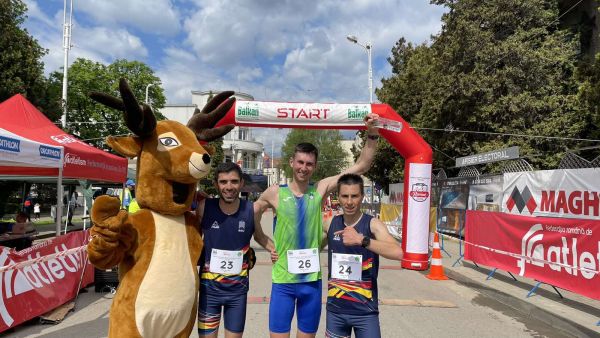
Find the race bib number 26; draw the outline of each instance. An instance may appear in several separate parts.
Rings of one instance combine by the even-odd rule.
[[[311,273],[320,271],[320,266],[318,249],[314,248],[309,249],[291,250],[287,250],[288,273],[297,274]]]

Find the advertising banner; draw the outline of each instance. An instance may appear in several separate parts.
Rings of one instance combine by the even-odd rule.
[[[504,174],[504,194],[502,202],[502,210],[506,213],[528,216],[544,216],[568,218],[593,219],[600,220],[600,172],[599,168],[588,168],[586,169],[549,170],[529,172],[509,173]]]
[[[363,104],[305,103],[271,102],[244,101],[237,101],[235,109],[235,119],[236,123],[251,123],[254,125],[260,125],[264,124],[269,125],[302,126],[308,121],[317,126],[328,126],[338,128],[342,126],[349,126],[360,127],[364,126],[364,117],[371,112],[371,104]]]
[[[408,199],[408,206],[407,227],[406,231],[408,235],[406,242],[406,251],[413,253],[428,253],[428,241],[429,233],[428,229],[431,187],[431,164],[426,164],[410,163],[407,184],[409,198]]]
[[[84,264],[87,260],[87,247],[89,231],[77,231],[42,242],[24,250],[18,251],[4,247],[0,247],[0,288],[1,292],[0,305],[0,332],[43,314],[67,302],[76,296],[84,265],[85,269],[81,286],[84,287],[93,282],[93,268],[90,263]]]
[[[467,177],[459,177],[435,181],[435,190],[439,191],[440,196],[439,201],[438,230],[443,233],[458,235],[463,237],[464,233],[460,231],[464,224],[464,210],[473,210],[499,211],[503,192],[503,175],[491,175],[489,176]]]
[[[38,167],[44,167],[59,168],[63,150],[63,147],[56,147],[26,139],[20,136],[0,128],[0,155],[1,153],[0,165],[26,166],[30,165]]]
[[[501,213],[469,210],[466,217],[465,246],[465,259],[511,272],[552,285],[595,299],[600,300],[600,276],[598,272],[600,265],[600,221],[583,219],[568,219],[519,216]]]
[[[402,205],[404,202],[404,184],[402,183],[396,183],[392,184],[389,184],[389,203],[391,204]]]

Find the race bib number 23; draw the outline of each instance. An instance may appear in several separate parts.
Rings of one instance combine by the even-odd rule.
[[[230,274],[238,274],[241,272],[243,260],[243,254],[241,250],[233,251],[214,249],[212,249],[211,254],[210,265],[209,269],[211,273]]]

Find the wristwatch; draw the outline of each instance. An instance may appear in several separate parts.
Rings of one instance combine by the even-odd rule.
[[[371,239],[369,236],[363,236],[362,243],[361,241],[361,245],[363,248],[367,248],[370,245]]]
[[[379,139],[379,135],[368,135],[367,138],[371,140],[377,140]]]

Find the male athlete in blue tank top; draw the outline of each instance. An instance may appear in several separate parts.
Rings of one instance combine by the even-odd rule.
[[[199,262],[200,270],[200,298],[198,312],[198,329],[201,337],[217,337],[222,309],[224,313],[225,338],[242,337],[244,329],[246,313],[247,295],[249,288],[249,272],[251,265],[249,254],[251,237],[253,236],[260,245],[273,252],[274,248],[273,242],[262,231],[260,224],[260,213],[255,213],[253,203],[238,198],[243,183],[241,169],[235,163],[223,163],[216,167],[215,184],[219,192],[220,198],[202,200],[198,208],[198,214],[201,218],[201,226],[204,243],[203,252]]]
[[[363,181],[360,176],[353,174],[341,175],[338,181],[338,199],[345,214],[333,218],[329,226],[325,225],[324,230],[327,235],[329,272],[328,277],[328,293],[326,311],[326,336],[334,338],[350,336],[353,329],[357,338],[376,338],[381,337],[378,314],[378,295],[377,280],[379,264],[379,254],[389,259],[400,260],[402,255],[402,250],[400,245],[387,231],[386,227],[380,220],[364,214],[360,210],[363,195]]]

